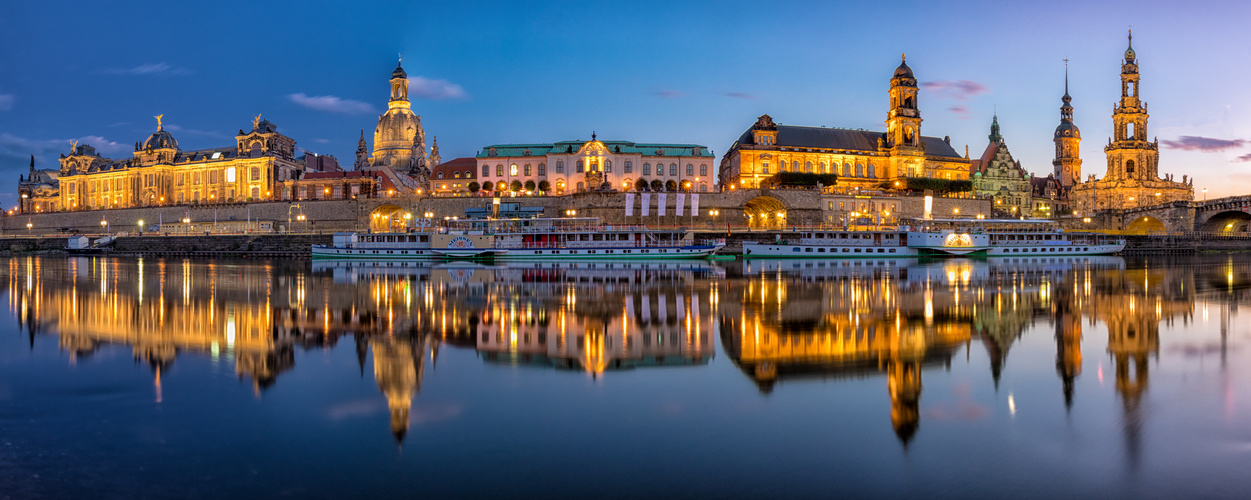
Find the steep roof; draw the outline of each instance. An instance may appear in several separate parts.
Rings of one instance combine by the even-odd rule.
[[[781,147],[826,149],[873,152],[878,151],[878,141],[885,138],[885,132],[834,128],[784,125],[777,125],[777,146]],[[942,138],[926,136],[921,136],[926,155],[964,159],[955,149]],[[738,139],[737,145],[753,145],[752,128],[748,128]]]

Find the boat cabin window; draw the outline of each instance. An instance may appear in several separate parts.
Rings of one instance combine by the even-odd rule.
[[[595,234],[593,235],[592,236],[592,240],[595,241],[603,241],[603,235],[601,234]]]
[[[848,234],[846,233],[839,233],[839,238],[842,239],[846,239],[848,238]]]

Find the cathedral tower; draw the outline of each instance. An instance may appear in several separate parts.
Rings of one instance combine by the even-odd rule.
[[[1139,75],[1135,52],[1132,47],[1132,31],[1129,36],[1129,45],[1124,54],[1121,74],[1122,96],[1113,113],[1114,127],[1114,136],[1105,148],[1108,162],[1106,180],[1124,180],[1153,181],[1158,179],[1158,141],[1148,142],[1147,129],[1148,114],[1146,104],[1140,100]]]
[[[1071,104],[1072,99],[1068,90],[1067,59],[1066,61],[1065,92],[1062,98],[1063,103],[1060,109],[1060,123],[1055,130],[1053,141],[1056,148],[1053,163],[1055,178],[1059,180],[1062,186],[1067,189],[1081,182],[1080,178],[1081,174],[1080,142],[1081,140],[1080,131],[1073,121],[1073,108]]]

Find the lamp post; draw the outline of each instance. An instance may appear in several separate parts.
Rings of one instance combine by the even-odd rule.
[[[137,221],[137,222],[139,229],[140,235],[142,235],[144,230],[144,224],[145,224],[144,220],[141,219]]]
[[[105,235],[109,234],[108,233],[108,222],[106,219],[102,219],[101,224],[103,230]]]
[[[33,233],[33,224],[29,219],[26,225],[26,226],[28,230],[28,235]]]

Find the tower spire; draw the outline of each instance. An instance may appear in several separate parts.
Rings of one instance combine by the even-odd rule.
[[[997,113],[992,117],[991,131],[988,137],[991,143],[1001,143],[1003,139],[1000,133],[1000,126],[997,120]]]

